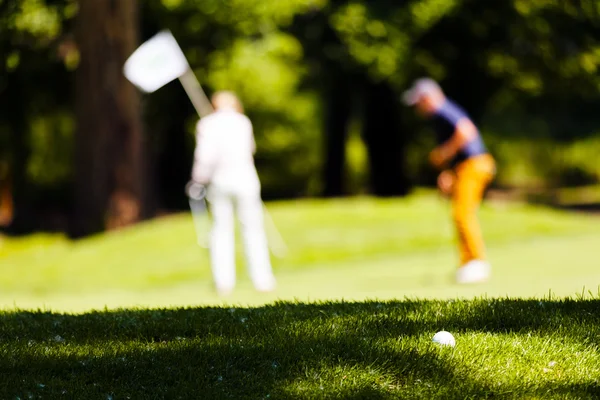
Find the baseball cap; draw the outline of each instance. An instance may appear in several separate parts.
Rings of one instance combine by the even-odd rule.
[[[440,86],[433,79],[427,78],[420,78],[415,81],[410,89],[404,92],[402,96],[402,100],[406,105],[411,106],[415,105],[419,101],[422,96],[434,93],[438,93],[442,92]]]

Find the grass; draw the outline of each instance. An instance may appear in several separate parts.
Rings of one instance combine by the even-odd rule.
[[[233,303],[258,305],[280,300],[391,299],[413,296],[432,298],[474,297],[485,294],[497,296],[542,296],[551,291],[564,297],[585,290],[596,291],[600,277],[595,254],[600,238],[595,217],[557,212],[549,209],[512,203],[492,202],[482,207],[481,216],[495,275],[490,284],[473,288],[461,288],[452,284],[451,280],[457,261],[448,203],[426,192],[401,200],[380,200],[365,198],[348,200],[287,202],[271,204],[270,211],[291,251],[285,259],[273,261],[281,289],[275,295],[259,296],[250,287],[240,254],[239,270],[240,284],[235,296],[225,301],[215,297],[211,285],[207,253],[196,246],[192,222],[188,213],[155,220],[130,229],[73,243],[58,235],[39,235],[22,239],[6,239],[0,250],[0,265],[5,266],[0,277],[0,308],[47,308],[59,311],[69,311],[140,306],[154,307]]]
[[[398,398],[423,399],[587,399],[600,397],[599,300],[535,300],[479,299],[467,301],[342,302],[309,304],[281,303],[254,308],[211,308],[96,312],[80,315],[66,315],[38,312],[5,313],[1,316],[0,335],[0,398],[156,399],[221,398],[251,399],[312,398],[375,399]],[[452,332],[457,340],[456,348],[439,347],[431,342],[432,334],[442,329]]]
[[[272,399],[278,398],[545,399],[584,399],[600,397],[599,309],[597,248],[600,241],[597,216],[569,213],[515,203],[489,202],[480,211],[495,275],[488,284],[463,287],[451,282],[456,260],[448,204],[427,191],[401,200],[352,199],[328,201],[306,201],[269,204],[269,209],[291,251],[288,257],[274,262],[280,288],[274,294],[260,295],[253,292],[240,262],[240,284],[232,298],[218,299],[211,288],[207,254],[196,246],[191,216],[184,214],[155,220],[130,229],[71,243],[58,235],[38,235],[22,239],[5,238],[0,251],[0,306],[0,399],[68,398],[87,399],[231,398]],[[442,348],[430,342],[434,332],[447,329],[456,336],[456,348]]]

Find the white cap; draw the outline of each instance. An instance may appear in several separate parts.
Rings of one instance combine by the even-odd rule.
[[[402,98],[405,105],[411,106],[416,104],[420,100],[422,96],[430,94],[441,94],[442,91],[439,85],[433,79],[427,78],[421,78],[416,80],[411,88],[403,93]]]

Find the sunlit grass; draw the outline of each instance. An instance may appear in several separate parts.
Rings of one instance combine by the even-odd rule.
[[[600,357],[597,328],[600,323],[599,300],[561,301],[549,299],[532,300],[484,299],[470,301],[422,301],[306,304],[284,303],[258,308],[214,308],[104,312],[74,316],[44,313],[7,313],[0,315],[0,369],[0,398],[211,398],[261,399],[272,398],[370,398],[459,399],[470,398],[584,399],[600,396]],[[456,348],[440,347],[430,341],[434,333],[444,328],[456,337]]]
[[[74,242],[57,235],[37,235],[21,239],[6,239],[1,250],[0,299],[6,311],[0,314],[0,398],[145,398],[269,398],[372,398],[451,399],[456,398],[583,399],[600,397],[599,307],[597,250],[600,239],[597,217],[512,203],[490,202],[480,211],[494,272],[490,283],[461,287],[452,282],[457,260],[447,201],[429,193],[420,193],[405,199],[378,199],[312,200],[269,204],[269,209],[291,251],[285,259],[274,259],[279,288],[274,294],[256,294],[247,280],[240,253],[239,284],[231,298],[219,299],[211,288],[207,252],[197,247],[191,218],[187,213],[158,219],[133,228]],[[456,348],[441,348],[430,341],[438,330],[448,330],[456,336]]]
[[[4,267],[0,279],[0,302],[5,309],[15,306],[83,311],[87,309],[138,305],[155,306],[234,303],[239,304],[263,304],[278,299],[357,299],[374,298],[391,299],[406,296],[415,296],[444,298],[460,296],[494,295],[540,296],[550,291],[563,296],[586,290],[597,291],[600,274],[597,268],[596,249],[600,239],[596,218],[514,203],[487,202],[480,213],[494,270],[494,279],[489,284],[463,288],[455,286],[451,280],[457,261],[449,202],[427,191],[404,199],[380,199],[366,198],[331,200],[307,200],[269,204],[269,210],[290,250],[284,259],[274,259],[274,266],[279,282],[279,291],[269,295],[257,295],[249,285],[241,251],[239,255],[239,288],[231,298],[224,300],[217,298],[212,291],[207,251],[197,246],[191,216],[187,214],[175,215],[151,221],[130,229],[72,242],[59,235],[38,235],[21,239],[6,239],[0,251],[0,264]]]

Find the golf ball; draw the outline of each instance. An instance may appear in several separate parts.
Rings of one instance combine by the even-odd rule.
[[[454,347],[455,345],[455,339],[452,334],[446,331],[441,331],[436,333],[433,337],[433,342],[445,346],[449,346]]]

